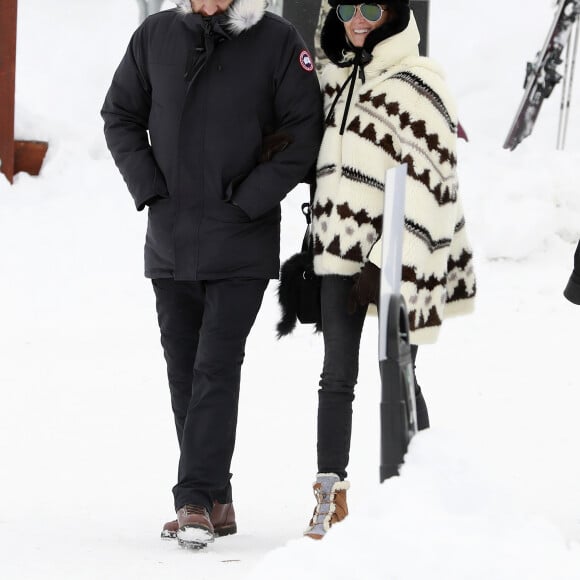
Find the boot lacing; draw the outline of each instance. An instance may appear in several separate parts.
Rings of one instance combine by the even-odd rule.
[[[187,504],[184,506],[185,512],[188,515],[196,514],[201,515],[205,515],[206,511],[204,507],[195,505]]]
[[[325,492],[323,489],[319,488],[313,490],[317,503],[313,515],[314,523],[323,523],[324,518],[331,513],[331,507],[334,501],[335,495],[334,490],[329,493]],[[322,506],[328,506],[325,511],[321,511]],[[321,515],[323,521],[316,521]]]

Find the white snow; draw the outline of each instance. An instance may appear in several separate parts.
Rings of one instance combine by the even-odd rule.
[[[40,178],[19,174],[12,186],[0,175],[0,252],[3,272],[0,293],[0,579],[164,579],[185,574],[197,578],[408,580],[577,580],[580,576],[580,440],[577,332],[580,310],[562,297],[580,230],[580,88],[573,95],[567,150],[555,152],[560,90],[545,103],[533,134],[512,153],[501,148],[521,97],[525,65],[541,47],[554,10],[550,0],[514,0],[500,5],[444,0],[432,1],[431,54],[443,64],[458,99],[461,120],[472,141],[460,147],[461,185],[471,239],[476,253],[479,294],[476,314],[447,322],[438,345],[420,348],[417,373],[429,405],[433,428],[415,437],[400,477],[379,486],[377,320],[369,318],[363,338],[350,467],[349,518],[319,543],[301,537],[313,508],[317,384],[322,354],[321,339],[305,327],[280,342],[273,337],[278,311],[273,282],[249,341],[243,375],[237,447],[232,470],[239,534],[219,539],[204,552],[189,552],[158,538],[164,520],[173,519],[171,490],[176,472],[177,450],[150,283],[141,276],[145,214],[138,214],[104,145],[99,110],[110,79],[136,23],[137,7],[131,0],[58,2],[19,0],[16,137],[49,140],[50,148]],[[297,250],[304,227],[299,208],[307,193],[300,188],[283,203],[283,258]]]

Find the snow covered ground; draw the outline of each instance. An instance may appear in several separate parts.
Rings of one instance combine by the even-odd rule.
[[[521,96],[525,64],[542,45],[553,13],[551,0],[512,0],[501,7],[453,0],[432,0],[431,52],[447,69],[471,143],[461,145],[460,160],[463,197],[477,259],[479,298],[476,314],[448,322],[437,345],[420,349],[417,372],[429,405],[433,428],[415,438],[400,478],[378,485],[378,390],[376,320],[369,319],[363,339],[350,469],[349,518],[319,544],[300,538],[314,505],[310,486],[315,474],[315,426],[317,381],[322,357],[321,340],[305,327],[278,343],[273,337],[278,311],[272,283],[250,340],[244,370],[233,486],[240,534],[219,540],[203,553],[191,553],[158,539],[161,524],[171,516],[177,450],[150,285],[142,276],[143,214],[137,214],[104,144],[98,112],[108,83],[136,22],[137,7],[129,0],[54,2],[19,0],[16,137],[49,140],[50,149],[40,178],[19,174],[11,187],[0,174],[0,252],[3,268],[0,303],[0,579],[163,579],[185,574],[198,578],[409,580],[577,580],[580,576],[580,499],[578,341],[580,310],[562,298],[580,228],[580,89],[573,96],[567,151],[555,152],[559,91],[546,103],[533,134],[513,154],[501,148]],[[300,189],[283,203],[283,258],[295,251],[304,226],[298,209],[306,194]]]

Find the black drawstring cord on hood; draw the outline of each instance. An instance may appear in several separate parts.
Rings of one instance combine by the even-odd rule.
[[[330,108],[325,121],[325,125],[329,125],[333,116],[336,105],[344,90],[346,86],[352,78],[354,73],[351,73],[343,84],[337,92],[336,96]]]
[[[339,89],[326,118],[326,124],[329,124],[337,104],[348,83],[350,82],[349,91],[340,130],[340,135],[344,134],[348,115],[356,82],[357,74],[363,83],[365,82],[364,66],[372,60],[372,55],[363,49],[355,49],[355,56],[352,62],[353,66],[353,70],[341,87]]]
[[[354,65],[353,71],[351,75],[351,81],[349,91],[341,125],[340,132],[341,137],[344,134],[347,118],[351,103],[357,76],[357,72],[359,71],[359,67],[361,67],[361,57],[362,51],[357,50],[355,54]]]

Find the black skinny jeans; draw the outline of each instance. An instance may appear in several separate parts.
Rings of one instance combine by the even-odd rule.
[[[162,344],[166,361],[172,406],[180,449],[180,456],[177,485],[173,489],[176,511],[186,504],[203,505],[211,512],[214,499],[222,503],[231,503],[230,466],[235,444],[241,369],[245,351],[245,343],[257,315],[268,281],[260,279],[235,279],[201,282],[175,281],[171,279],[154,279],[153,283]]]
[[[359,307],[353,315],[347,312],[348,297],[353,284],[353,277],[335,276],[323,276],[321,291],[322,313],[322,322],[325,351],[323,369],[320,382],[318,416],[318,436],[317,449],[319,473],[335,473],[343,480],[347,475],[346,470],[349,460],[352,420],[352,405],[354,398],[354,388],[358,378],[360,341],[367,308]],[[415,376],[418,428],[424,429],[429,427],[427,407]],[[411,350],[414,364],[418,347],[413,344]]]

